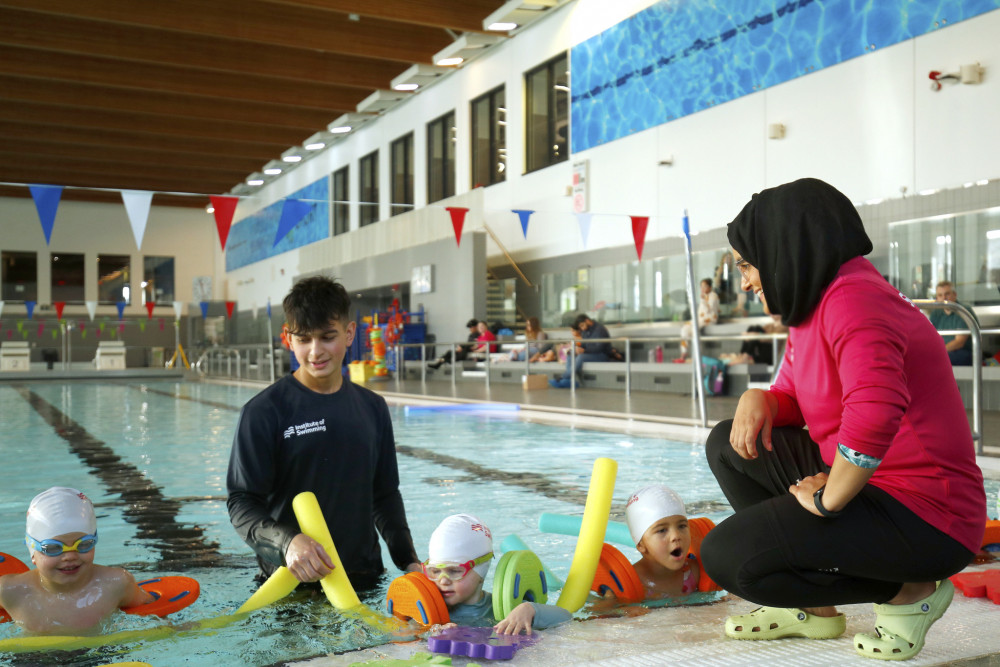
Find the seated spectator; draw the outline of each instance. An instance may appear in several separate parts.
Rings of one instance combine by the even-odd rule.
[[[521,350],[512,350],[510,357],[512,361],[524,359],[526,355],[530,363],[541,361],[550,361],[556,359],[553,350],[553,344],[544,342],[548,340],[548,334],[542,328],[537,317],[529,317],[526,323],[525,334],[526,346]],[[548,359],[542,359],[546,356],[552,357]]]
[[[953,366],[972,366],[972,345],[970,334],[942,335],[949,358]],[[968,329],[969,326],[956,311],[944,307],[944,309],[935,309],[930,312],[930,320],[937,330],[953,330]],[[943,281],[936,284],[935,301],[949,301],[959,303],[956,291],[952,282]]]
[[[476,339],[479,343],[469,354],[469,358],[484,359],[488,353],[493,353],[499,351],[499,345],[492,343],[497,340],[497,336],[490,329],[485,321],[479,321],[477,324],[478,335]]]
[[[471,343],[475,343],[480,335],[478,327],[479,321],[475,318],[469,319],[466,325],[469,330],[467,340]],[[455,361],[463,361],[476,346],[468,344],[457,347],[455,354]],[[444,355],[431,362],[428,363],[428,368],[437,369],[445,363],[451,363],[451,350],[447,350]]]
[[[572,357],[567,354],[566,365],[566,372],[559,380],[550,380],[550,385],[556,388],[570,388],[572,380],[572,374],[575,373],[577,380],[577,384],[582,386],[582,365],[588,361],[613,361],[611,342],[606,340],[599,342],[595,339],[606,339],[611,338],[608,330],[603,324],[596,322],[586,315],[582,314],[576,318],[575,328],[579,330],[581,339],[577,346],[575,365],[571,368]]]
[[[719,316],[720,304],[718,295],[712,290],[712,280],[707,278],[700,282],[700,298],[697,313],[699,332],[706,326],[717,323]],[[676,363],[686,362],[688,353],[688,345],[687,341],[691,339],[693,331],[691,321],[685,323],[681,330],[680,357],[674,360]]]
[[[720,354],[719,358],[729,364],[763,364],[770,365],[774,363],[772,342],[768,339],[752,338],[743,342],[739,354],[727,353]],[[772,322],[763,326],[753,325],[747,329],[747,333],[760,333],[764,334],[787,333],[789,329],[781,323],[780,316],[772,315]]]

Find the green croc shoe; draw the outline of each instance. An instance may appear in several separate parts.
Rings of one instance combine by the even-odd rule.
[[[843,634],[846,628],[846,617],[842,614],[832,617],[817,616],[795,608],[761,607],[747,614],[729,617],[726,622],[725,633],[730,638],[745,640],[768,640],[789,637],[801,637],[815,639],[829,639],[838,637]]]
[[[875,626],[876,636],[865,634],[857,634],[854,638],[855,650],[862,656],[885,660],[907,660],[917,655],[923,647],[928,630],[932,624],[942,616],[952,602],[954,595],[954,585],[947,579],[937,583],[937,587],[934,593],[920,601],[906,605],[875,604],[874,608],[876,615]]]

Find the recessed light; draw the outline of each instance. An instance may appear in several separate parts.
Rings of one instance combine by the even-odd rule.
[[[328,131],[334,134],[343,134],[351,132],[352,128],[350,125],[345,126],[329,127]]]
[[[490,31],[495,31],[508,32],[513,30],[518,27],[518,23],[508,22],[496,22],[489,25],[486,29]]]
[[[398,91],[413,91],[419,89],[419,84],[413,83],[402,83],[394,86],[394,89]]]
[[[282,161],[289,163],[296,163],[301,161],[302,157],[298,155],[287,155],[282,157]]]
[[[282,170],[279,168],[267,168],[262,171],[266,175],[278,175],[282,173]]]
[[[321,142],[317,142],[313,143],[305,144],[304,148],[311,151],[320,150],[326,147],[325,143]]]
[[[435,62],[439,66],[453,66],[461,64],[465,60],[460,57],[451,57],[449,58],[444,58]]]
[[[254,186],[258,186],[263,185],[264,182],[263,179],[252,179],[247,181],[247,185]]]

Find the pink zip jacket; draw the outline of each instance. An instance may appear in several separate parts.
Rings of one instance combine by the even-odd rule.
[[[771,390],[780,405],[774,426],[805,425],[820,448],[824,462],[832,466],[839,442],[861,453],[883,459],[870,481],[900,501],[916,514],[975,553],[980,550],[986,519],[986,502],[982,474],[976,462],[970,427],[941,336],[909,299],[889,284],[866,259],[858,256],[844,263],[811,314],[798,326],[791,327],[783,366]]]

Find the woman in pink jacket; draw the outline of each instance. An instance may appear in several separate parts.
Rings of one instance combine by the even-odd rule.
[[[848,198],[824,181],[804,179],[757,193],[727,229],[744,291],[751,291],[790,328],[784,363],[771,390],[750,390],[742,395],[733,420],[719,423],[705,445],[710,466],[736,513],[708,534],[700,553],[706,572],[725,589],[765,607],[727,620],[726,635],[739,639],[834,638],[845,632],[846,620],[833,605],[875,602],[875,634],[856,634],[853,645],[862,656],[904,660],[920,652],[929,626],[945,612],[955,592],[947,578],[967,566],[981,545],[985,522],[985,492],[965,411],[941,337],[923,314],[862,256],[873,250],[856,210]]]

